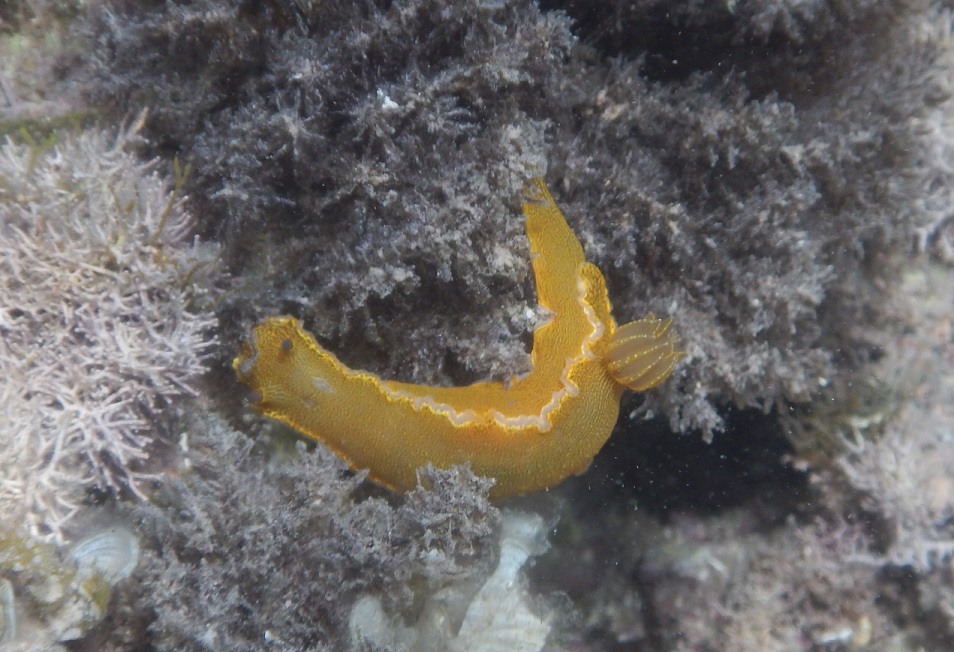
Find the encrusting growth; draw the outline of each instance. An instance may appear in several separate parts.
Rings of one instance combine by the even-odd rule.
[[[371,479],[395,490],[408,491],[417,485],[417,469],[428,462],[443,468],[469,462],[475,474],[495,478],[492,497],[500,498],[549,487],[586,468],[608,438],[616,422],[620,399],[625,387],[644,392],[667,379],[682,354],[674,350],[677,338],[668,322],[651,315],[616,329],[602,272],[585,260],[583,249],[541,179],[531,181],[524,210],[539,303],[554,315],[533,333],[532,372],[506,383],[483,382],[464,387],[441,388],[384,380],[371,373],[348,368],[324,348],[291,317],[272,317],[259,323],[233,364],[239,380],[251,387],[250,404],[255,409],[325,443],[355,468],[368,468]]]

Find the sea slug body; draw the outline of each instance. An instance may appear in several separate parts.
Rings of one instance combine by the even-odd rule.
[[[417,486],[417,469],[428,462],[442,468],[469,462],[475,474],[496,478],[490,495],[499,498],[546,488],[584,470],[609,437],[617,419],[620,399],[625,388],[643,392],[666,380],[680,357],[670,320],[659,320],[652,314],[618,328],[612,316],[604,278],[598,267],[586,262],[582,248],[541,178],[531,181],[524,210],[539,303],[552,313],[552,318],[534,331],[530,373],[507,384],[485,382],[463,387],[442,388],[385,380],[369,372],[350,369],[317,343],[294,317],[269,317],[257,325],[233,365],[239,379],[251,388],[249,403],[256,410],[326,444],[356,469],[368,469],[371,479],[394,490],[407,491]]]

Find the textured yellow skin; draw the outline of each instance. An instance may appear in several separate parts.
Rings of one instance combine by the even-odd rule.
[[[475,474],[497,479],[490,496],[500,498],[545,488],[584,470],[609,437],[617,419],[623,387],[612,378],[604,365],[604,349],[616,328],[601,271],[585,261],[583,249],[541,179],[533,179],[524,210],[539,303],[553,313],[552,319],[534,331],[531,373],[506,383],[479,383],[465,387],[441,388],[384,380],[371,373],[348,368],[323,347],[292,317],[273,317],[260,322],[233,365],[240,380],[251,388],[250,406],[267,416],[278,419],[312,438],[320,440],[357,469],[368,469],[371,479],[394,490],[407,491],[417,486],[416,470],[427,462],[442,468],[469,462]]]

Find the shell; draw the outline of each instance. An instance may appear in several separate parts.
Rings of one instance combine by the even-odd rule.
[[[69,551],[69,557],[75,560],[80,569],[96,569],[109,584],[114,584],[130,575],[138,562],[139,554],[139,543],[137,537],[126,527],[112,527],[104,531],[96,533],[81,540]]]
[[[12,584],[7,578],[0,580],[0,643],[10,642],[16,637],[16,625],[15,598]]]

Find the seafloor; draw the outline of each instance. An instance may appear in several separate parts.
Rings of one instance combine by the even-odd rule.
[[[949,651],[954,648],[954,120],[951,7],[921,0],[738,0],[721,3],[526,1],[11,0],[0,7],[0,649],[14,651],[277,650],[643,652]],[[346,364],[403,381],[446,386],[509,378],[529,371],[531,332],[549,317],[537,303],[520,205],[528,178],[544,176],[590,260],[603,270],[616,316],[622,323],[651,312],[672,317],[683,355],[666,384],[624,398],[613,436],[585,471],[543,492],[497,501],[488,497],[494,482],[461,467],[420,469],[418,488],[400,495],[376,485],[324,447],[255,412],[231,365],[255,322],[281,313],[295,316]]]

